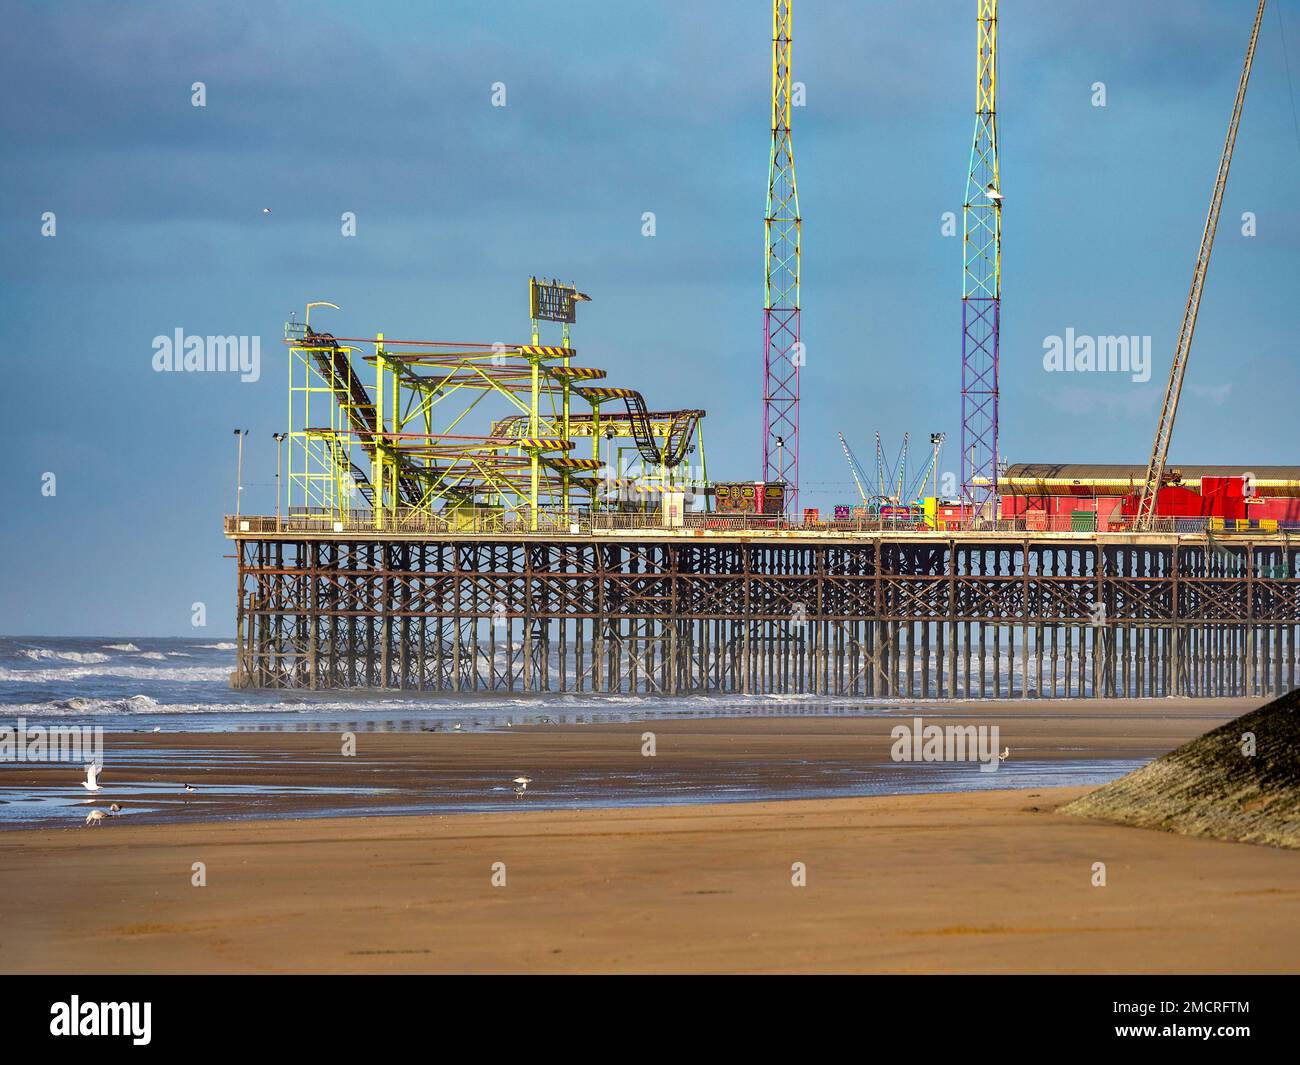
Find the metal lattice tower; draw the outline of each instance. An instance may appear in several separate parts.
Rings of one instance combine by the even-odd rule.
[[[972,503],[975,516],[991,518],[996,516],[998,440],[1001,214],[1002,198],[997,149],[996,97],[997,71],[997,0],[978,0],[977,113],[964,208],[963,244],[964,266],[962,308],[962,409],[961,452],[963,497]]]
[[[765,227],[766,244],[765,271],[763,421],[763,480],[786,482],[786,514],[798,513],[798,472],[799,372],[804,360],[800,334],[800,245],[801,225],[791,143],[791,57],[793,0],[773,0],[772,101],[772,136]]]

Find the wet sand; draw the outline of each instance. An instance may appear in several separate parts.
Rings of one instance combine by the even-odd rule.
[[[0,936],[0,972],[1300,972],[1300,853],[1103,824],[1053,812],[1088,788],[1058,788],[580,810],[539,809],[536,798],[582,777],[609,789],[645,787],[645,773],[666,773],[709,796],[742,775],[776,794],[827,766],[888,760],[889,729],[911,709],[873,718],[674,719],[627,725],[543,726],[489,734],[357,733],[357,758],[342,758],[337,732],[110,736],[108,775],[170,796],[176,780],[194,777],[200,789],[168,824],[120,816],[97,828],[22,829],[0,833],[0,888],[7,913]],[[1171,701],[1148,704],[1009,704],[952,707],[946,715],[1000,727],[1013,759],[1038,763],[1154,757],[1236,715],[1250,705]],[[354,793],[376,778],[391,790],[368,797],[362,813],[403,812],[412,794],[462,785],[487,814],[324,817],[338,796],[307,793],[258,798],[229,794],[211,807],[198,802],[207,792],[270,780],[346,784]],[[48,767],[0,768],[0,786],[43,775]],[[499,788],[521,771],[535,779],[525,800]],[[657,757],[640,754],[645,731],[656,732]],[[1106,887],[1092,886],[1096,862],[1106,863]],[[806,887],[791,884],[796,861],[806,867]],[[504,863],[505,886],[492,884],[494,863]],[[195,862],[202,863],[207,885],[193,886]],[[927,722],[946,719],[943,711],[919,710]],[[53,778],[30,787],[68,790]],[[275,814],[280,820],[229,820]]]
[[[0,837],[0,888],[6,900],[0,967],[5,972],[243,972],[276,973],[428,972],[1296,972],[1300,967],[1300,853],[1100,824],[1050,812],[1079,788],[672,808],[182,825],[114,825],[100,829],[12,832]],[[205,863],[206,887],[191,886],[194,862]],[[1092,887],[1095,862],[1106,863],[1107,886]],[[807,887],[792,886],[792,864],[806,866]],[[504,863],[505,886],[492,886],[494,863]]]
[[[485,733],[360,730],[394,724],[382,721],[317,723],[314,731],[108,734],[101,793],[92,800],[79,786],[79,766],[0,764],[0,826],[22,825],[23,810],[40,812],[44,822],[78,826],[90,806],[124,805],[119,823],[342,814],[460,812],[518,806],[509,781],[523,773],[535,780],[524,802],[535,806],[604,805],[840,797],[895,792],[1069,784],[1067,769],[1094,765],[1116,777],[1257,705],[1250,701],[1159,700],[1127,703],[1085,700],[957,704],[899,709],[869,717],[792,716],[667,718],[625,724],[535,725]],[[1013,751],[1006,767],[983,775],[972,765],[896,765],[890,762],[891,728],[919,716],[927,723],[999,726],[1001,743]],[[355,732],[355,756],[343,756],[344,730]],[[646,732],[654,733],[655,757],[642,755]]]

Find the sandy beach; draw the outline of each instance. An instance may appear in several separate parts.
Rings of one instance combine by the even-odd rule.
[[[1300,955],[1300,853],[1090,823],[1051,812],[1078,790],[1048,793],[1011,792],[628,810],[115,827],[112,831],[16,832],[0,837],[0,886],[7,901],[0,966],[5,972],[985,972],[1296,972]],[[1093,862],[1106,864],[1107,886],[1092,887]],[[207,886],[191,886],[194,862],[204,863]],[[806,867],[807,887],[791,885],[795,862]],[[494,863],[504,863],[505,886],[493,886]]]
[[[480,784],[485,813],[321,817],[322,796],[276,798],[275,819],[254,819],[236,796],[218,810],[197,807],[159,823],[120,817],[99,828],[17,829],[0,833],[0,890],[7,902],[0,965],[4,972],[1294,972],[1300,970],[1300,853],[1102,824],[1053,812],[1087,788],[1055,788],[574,810],[529,807],[534,795],[584,773],[612,781],[641,779],[647,763],[707,790],[734,778],[738,764],[779,794],[781,782],[830,762],[887,757],[892,714],[882,718],[697,719],[614,726],[539,727],[486,734],[364,734],[355,760],[338,758],[338,735],[324,732],[113,736],[114,764],[125,779],[161,788],[183,770],[150,761],[150,750],[194,751],[194,775],[204,773],[199,753],[224,744],[245,757],[199,779],[215,791],[218,775],[245,782],[381,774],[398,795],[456,780]],[[1183,701],[1145,706],[1011,704],[946,711],[999,723],[1018,759],[1154,757],[1234,716],[1236,706]],[[536,781],[522,802],[487,786],[523,769]],[[372,797],[375,814],[401,810],[387,791]],[[658,756],[641,756],[641,736],[656,731]],[[1105,864],[1106,886],[1093,886],[1097,862]]]

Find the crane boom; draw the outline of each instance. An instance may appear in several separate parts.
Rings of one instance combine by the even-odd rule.
[[[1154,442],[1139,501],[1135,525],[1139,529],[1148,530],[1153,528],[1159,490],[1162,484],[1168,452],[1214,239],[1266,2],[1259,1],[1204,229]]]
[[[854,481],[864,505],[868,503],[869,499],[861,480],[859,465],[848,444],[842,432],[838,434],[841,445],[851,470]]]
[[[896,502],[901,505],[909,501],[904,498],[905,492],[905,480],[908,456],[909,434],[905,432],[901,450],[894,477],[891,481],[891,487],[894,491],[894,497]]]

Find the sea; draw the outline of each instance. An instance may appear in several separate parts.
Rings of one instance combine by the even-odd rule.
[[[902,717],[932,712],[937,705],[814,696],[729,695],[672,697],[636,695],[485,693],[471,695],[371,692],[270,692],[231,689],[235,645],[232,639],[133,637],[0,637],[0,726],[99,726],[106,733],[162,733],[154,759],[167,764],[166,733],[502,731],[529,725],[581,725],[698,717]],[[1057,756],[1051,759],[1015,758],[996,773],[981,773],[969,765],[882,766],[860,765],[849,758],[784,774],[780,792],[739,760],[732,778],[702,790],[695,781],[662,772],[616,786],[587,774],[542,793],[529,792],[529,809],[720,802],[1002,788],[1032,788],[1103,783],[1142,765],[1142,759]],[[0,787],[0,828],[67,821],[89,798],[65,767],[58,768],[62,790]],[[481,809],[476,796],[415,796],[400,812],[423,813]],[[322,804],[315,814],[346,814],[364,809],[357,796],[340,795],[337,801]],[[151,790],[148,808],[167,819],[169,796]],[[516,809],[510,789],[501,786],[501,809]],[[192,764],[196,752],[177,752],[175,758]],[[266,803],[262,816],[278,816],[274,802]],[[182,810],[186,795],[177,794],[176,812]]]
[[[624,694],[437,693],[258,691],[231,688],[229,681],[236,664],[234,639],[111,637],[0,637],[0,714],[7,718],[51,719],[103,727],[106,732],[167,730],[192,732],[279,731],[317,731],[346,726],[352,731],[412,731],[444,727],[470,731],[489,731],[531,724],[582,724],[639,721],[646,718],[815,715],[868,716],[895,714],[903,710],[896,701],[812,696],[695,695],[678,698]]]

